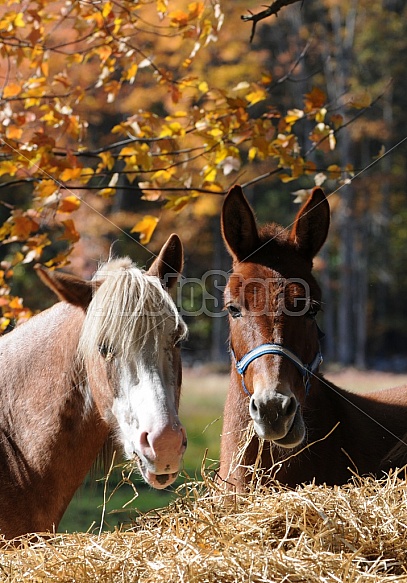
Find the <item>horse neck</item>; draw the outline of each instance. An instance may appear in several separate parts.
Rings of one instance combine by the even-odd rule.
[[[348,481],[353,472],[360,475],[370,474],[379,475],[382,469],[388,469],[386,465],[389,452],[401,444],[405,445],[402,455],[406,456],[405,440],[406,435],[405,422],[407,414],[406,395],[407,387],[394,388],[363,394],[342,389],[319,374],[313,377],[310,392],[303,406],[303,414],[308,431],[307,442],[298,447],[294,454],[299,456],[297,462],[294,456],[289,464],[285,464],[281,473],[276,477],[283,482],[292,485],[315,479],[316,483],[340,484]],[[287,458],[291,453],[272,448],[279,458]],[[393,467],[389,461],[389,467]]]
[[[358,474],[378,473],[390,451],[401,442],[396,436],[402,437],[402,443],[406,442],[405,420],[407,416],[406,395],[407,387],[379,391],[368,394],[357,394],[338,387],[320,375],[313,375],[310,392],[303,404],[304,417],[307,428],[307,441],[293,450],[287,450],[264,441],[261,465],[266,468],[275,467],[271,474],[282,483],[294,487],[298,484],[314,480],[318,483],[337,484],[345,483],[351,476],[352,470]],[[253,466],[260,450],[258,437],[254,435],[248,446],[240,468],[234,469],[228,476],[226,470],[236,467],[233,457],[244,440],[244,433],[250,423],[249,401],[242,389],[241,378],[232,366],[228,395],[225,406],[221,458],[221,477],[239,488],[245,481],[245,465]]]
[[[52,524],[57,524],[75,491],[82,482],[108,435],[108,429],[97,413],[87,392],[85,373],[77,368],[76,349],[84,315],[82,310],[65,303],[60,303],[40,314],[2,339],[0,345],[0,366],[2,373],[0,380],[0,427],[3,435],[0,441],[0,460],[8,459],[0,471],[0,482],[9,481],[14,482],[21,497],[15,504],[27,503],[31,498],[38,517],[38,524],[34,522],[31,528],[39,529],[52,528]],[[46,512],[51,524],[44,524],[41,517]],[[40,501],[45,499],[46,508],[42,509]]]

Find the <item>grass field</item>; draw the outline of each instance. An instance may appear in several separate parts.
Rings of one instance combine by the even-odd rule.
[[[214,374],[204,367],[185,371],[184,378],[180,417],[187,430],[188,436],[188,446],[184,461],[184,471],[177,482],[178,485],[191,478],[199,477],[202,461],[207,450],[206,466],[215,465],[219,457],[219,449],[223,407],[228,385],[228,374]],[[133,486],[126,482],[116,491],[108,502],[104,504],[112,493],[121,477],[121,470],[115,470],[106,484],[102,476],[89,478],[71,503],[60,525],[59,531],[67,532],[98,530],[103,522],[103,528],[112,529],[123,522],[127,524],[140,512],[165,506],[175,495],[170,491],[156,491],[149,488],[135,475],[130,476],[139,494],[135,500],[131,501],[134,496]],[[371,371],[359,371],[351,369],[340,371],[327,371],[325,376],[339,386],[352,390],[364,392],[403,384],[407,383],[407,374],[401,375]],[[131,500],[127,507],[122,507]]]

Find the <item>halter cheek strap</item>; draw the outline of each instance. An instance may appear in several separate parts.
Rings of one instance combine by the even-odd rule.
[[[310,364],[304,364],[293,352],[279,344],[269,343],[265,343],[255,348],[247,353],[237,362],[233,349],[231,347],[231,353],[235,362],[237,372],[241,375],[242,385],[244,392],[251,397],[252,396],[245,384],[244,377],[244,373],[251,362],[264,355],[269,354],[283,356],[287,358],[297,367],[303,378],[306,396],[309,394],[312,373],[316,372],[323,360],[321,352],[319,350],[318,352],[313,360]]]

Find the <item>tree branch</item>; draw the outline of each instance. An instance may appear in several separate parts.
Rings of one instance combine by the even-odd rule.
[[[300,1],[305,1],[303,0],[276,0],[264,10],[256,14],[254,14],[249,11],[251,15],[242,15],[241,18],[243,21],[248,22],[248,21],[252,22],[252,30],[250,38],[250,43],[253,40],[257,23],[261,20],[273,15],[277,15],[282,8]]]

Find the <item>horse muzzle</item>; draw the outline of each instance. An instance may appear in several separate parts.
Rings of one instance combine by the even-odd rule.
[[[182,464],[183,456],[187,446],[187,439],[185,430],[180,423],[165,426],[161,431],[141,434],[138,445],[134,452],[134,456],[138,464],[141,473],[145,481],[151,486],[157,489],[161,489],[165,488],[173,483],[177,477]]]
[[[249,411],[254,424],[254,428],[258,436],[264,440],[271,441],[277,445],[284,448],[293,448],[300,444],[305,438],[305,427],[299,403],[294,395],[287,396],[279,393],[274,393],[270,396],[257,395],[255,391],[250,400]]]

